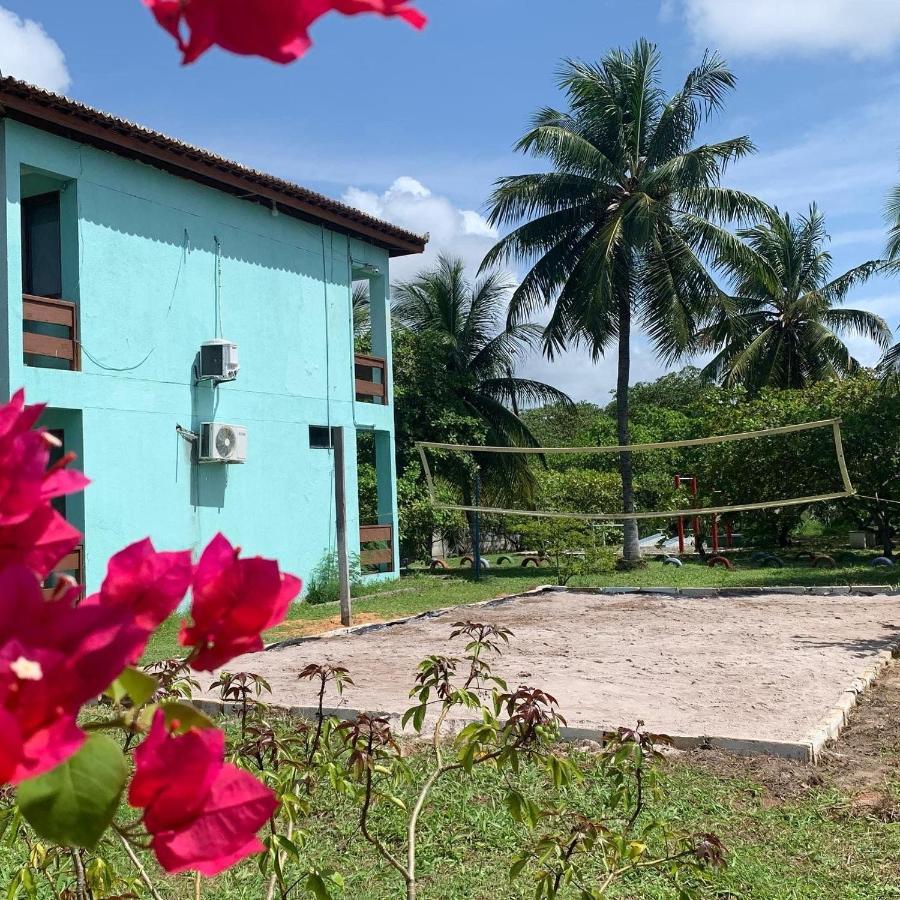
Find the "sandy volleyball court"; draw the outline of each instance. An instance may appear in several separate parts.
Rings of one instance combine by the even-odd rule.
[[[775,594],[737,597],[693,598],[641,595],[606,595],[547,592],[488,606],[468,607],[363,633],[326,635],[235,660],[228,669],[257,672],[271,681],[275,704],[308,707],[314,702],[310,685],[297,682],[297,673],[312,661],[346,665],[357,684],[346,691],[344,705],[355,710],[401,713],[409,706],[407,695],[418,661],[428,654],[462,655],[462,642],[448,642],[451,623],[463,619],[498,623],[512,629],[514,637],[495,669],[513,685],[540,686],[557,697],[570,726],[587,729],[609,728],[643,719],[650,729],[674,735],[807,743],[857,677],[886,655],[900,638],[900,596],[830,596]]]

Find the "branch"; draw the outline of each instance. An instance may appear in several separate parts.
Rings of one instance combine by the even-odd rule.
[[[153,900],[162,900],[162,899],[152,882],[145,868],[133,849],[129,842],[122,833],[117,831],[117,833],[126,853],[146,886]]]

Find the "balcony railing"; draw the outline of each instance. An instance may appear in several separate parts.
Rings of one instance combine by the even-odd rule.
[[[50,360],[62,361],[64,368],[75,371],[80,371],[80,357],[77,330],[77,312],[75,304],[69,301],[24,294],[23,299],[23,349],[26,363],[45,367]]]
[[[386,361],[382,358],[360,354],[355,354],[355,393],[357,401],[387,404],[387,392]]]
[[[359,561],[362,568],[377,568],[381,571],[393,572],[393,542],[393,525],[369,525],[360,527],[360,552]]]
[[[43,590],[45,597],[50,597],[53,592],[54,576],[63,574],[73,576],[81,587],[83,597],[84,587],[84,550],[83,545],[79,545],[62,559],[55,567]]]

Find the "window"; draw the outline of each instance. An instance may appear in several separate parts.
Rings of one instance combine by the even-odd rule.
[[[311,449],[333,449],[334,445],[334,435],[338,430],[337,426],[330,429],[326,426],[319,426],[309,425],[309,445]]]
[[[62,297],[62,276],[60,222],[60,192],[52,192],[22,199],[23,289],[26,294],[57,299]]]

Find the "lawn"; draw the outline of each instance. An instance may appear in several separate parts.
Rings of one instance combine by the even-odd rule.
[[[663,804],[655,809],[683,829],[717,833],[729,848],[728,867],[714,877],[704,897],[767,900],[885,900],[900,897],[900,799],[897,788],[900,740],[900,672],[893,666],[855,712],[850,727],[820,767],[767,758],[744,759],[706,750],[677,755],[666,765]],[[503,802],[506,784],[489,769],[477,769],[473,779],[449,779],[438,786],[423,816],[420,847],[421,897],[426,900],[523,900],[531,895],[525,884],[507,880],[508,862],[530,833],[512,820]],[[396,900],[403,892],[397,878],[364,841],[346,801],[333,795],[324,784],[317,792],[313,813],[303,821],[302,864],[338,868],[345,880],[345,888],[334,897],[358,900]],[[265,895],[264,880],[254,862],[247,862],[204,886],[202,897],[214,900],[261,900]],[[590,816],[605,786],[596,776],[595,757],[578,749],[570,751],[586,777],[568,793],[572,808]],[[189,900],[194,896],[191,876],[162,877],[148,857],[144,858],[166,900]],[[377,834],[391,846],[402,845],[402,815],[385,803],[376,813]],[[629,884],[611,896],[667,900],[677,896],[661,879]],[[0,875],[5,881],[21,862],[21,844],[0,853]],[[514,779],[526,792],[541,796],[542,786],[527,767]],[[114,842],[105,851],[124,872],[131,867]],[[410,760],[414,769],[421,771],[425,760],[421,753]],[[35,897],[48,897],[39,881]]]
[[[612,572],[572,578],[569,585],[575,587],[739,587],[860,585],[882,584],[893,587],[900,583],[900,568],[874,568],[871,563],[874,553],[851,553],[844,551],[837,558],[840,565],[835,569],[813,568],[805,561],[787,560],[783,569],[762,568],[747,554],[734,554],[735,569],[710,568],[698,561],[687,560],[681,568],[666,566],[652,558],[645,568],[629,572]],[[386,583],[369,588],[373,593],[353,599],[354,621],[365,622],[388,620],[445,607],[475,603],[499,596],[519,593],[556,580],[553,568],[497,567],[496,556],[488,556],[495,565],[476,582],[471,568],[458,568],[458,560],[449,560],[450,570],[445,573],[428,574],[422,571],[403,576],[398,583]],[[323,631],[340,626],[338,604],[309,605],[301,602],[292,607],[286,623],[265,636],[270,641]],[[145,663],[179,655],[177,638],[181,617],[173,616],[156,632],[145,654]]]

